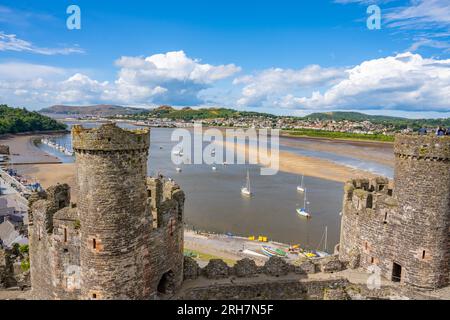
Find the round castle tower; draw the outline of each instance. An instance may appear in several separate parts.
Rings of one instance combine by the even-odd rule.
[[[149,130],[124,130],[111,123],[94,129],[85,129],[80,126],[74,126],[72,133],[73,148],[76,155],[78,194],[78,209],[81,225],[80,229],[81,237],[80,257],[81,275],[81,299],[146,299],[144,272],[145,233],[151,231],[151,215],[147,200],[147,190],[146,183],[148,154],[150,139]]]
[[[397,135],[394,148],[395,160],[394,195],[398,201],[403,230],[399,235],[397,246],[404,249],[398,251],[398,261],[404,261],[404,282],[421,287],[430,288],[441,287],[449,284],[450,240],[449,236],[450,226],[450,137],[423,136],[413,135]]]

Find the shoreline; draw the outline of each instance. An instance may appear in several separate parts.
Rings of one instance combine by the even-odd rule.
[[[340,138],[324,137],[320,137],[304,135],[294,135],[283,129],[279,129],[280,131],[280,137],[295,139],[315,139],[325,141],[332,141],[353,143],[366,143],[375,145],[380,144],[394,145],[392,141],[382,141],[374,140],[359,138]],[[166,128],[170,129],[174,127],[165,127],[146,125],[141,124],[137,121],[132,120],[130,121],[117,119],[107,120],[93,120],[70,118],[62,118],[58,121],[65,122],[93,122],[104,123],[112,121],[115,122],[120,122],[129,123],[136,126],[143,126],[151,128]],[[246,130],[252,128],[246,127],[217,126],[208,126],[204,125],[203,128],[228,129],[239,129]],[[194,127],[192,125],[187,128]]]
[[[375,177],[377,175],[367,171],[351,168],[344,165],[340,165],[329,160],[299,155],[286,151],[279,151],[279,171],[280,171],[292,174],[305,175],[311,177],[332,181],[343,183],[347,182],[349,179],[359,177]],[[256,158],[258,154],[258,150],[255,148],[251,148],[247,145],[243,146],[228,142],[221,143],[216,141],[215,143],[228,149],[235,148],[236,151],[244,155],[247,160],[251,152],[252,157]]]

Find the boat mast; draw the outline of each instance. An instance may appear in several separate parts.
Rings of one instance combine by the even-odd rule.
[[[247,169],[247,188],[249,192],[251,192],[250,189],[250,183],[249,172]]]
[[[303,207],[305,212],[307,212],[307,208],[306,207],[307,203],[306,192],[306,188],[304,191],[304,206]]]
[[[327,226],[325,226],[325,237],[324,248],[324,252],[327,252]]]

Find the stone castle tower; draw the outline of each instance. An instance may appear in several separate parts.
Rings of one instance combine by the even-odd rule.
[[[372,265],[379,267],[382,274],[390,280],[422,288],[431,289],[449,285],[450,238],[450,137],[407,135],[397,135],[394,146],[395,160],[395,172],[393,189],[387,179],[377,178],[372,180],[364,179],[355,179],[346,183],[345,190],[339,250],[340,259],[349,262],[351,267],[361,266],[367,268]]]
[[[152,299],[158,294],[172,293],[181,285],[183,265],[183,221],[184,193],[176,184],[161,177],[147,178],[147,164],[150,139],[148,130],[124,130],[113,124],[106,124],[96,129],[85,129],[80,126],[74,126],[72,133],[73,148],[76,154],[78,205],[70,205],[70,191],[67,185],[58,185],[41,194],[35,194],[30,202],[30,248],[32,289],[35,297],[42,299]]]

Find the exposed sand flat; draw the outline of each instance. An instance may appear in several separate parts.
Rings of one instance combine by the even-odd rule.
[[[61,163],[59,164],[43,164],[23,165],[19,165],[15,167],[19,173],[25,176],[30,178],[35,179],[45,188],[47,188],[58,183],[67,183],[71,188],[71,192],[72,202],[76,202],[77,196],[76,188],[75,163]]]
[[[0,139],[0,144],[7,145],[10,147],[11,159],[12,164],[54,163],[61,163],[61,160],[53,156],[46,153],[38,148],[34,145],[33,140],[41,137],[46,134],[37,135],[14,135],[2,137]]]
[[[356,177],[372,177],[376,176],[366,171],[349,168],[346,166],[337,164],[331,161],[317,158],[302,156],[292,153],[283,151],[279,151],[279,170],[285,172],[296,174],[303,174],[308,176],[340,182],[345,182],[351,178]],[[250,151],[255,158],[258,153],[257,149],[248,145],[234,144],[230,142],[222,142],[216,141],[216,145],[223,145],[228,149],[235,147],[235,151],[245,155],[248,160]]]
[[[393,143],[385,142],[373,142],[345,140],[338,140],[318,138],[302,137],[294,137],[284,136],[280,141],[280,145],[305,149],[315,151],[329,152],[344,156],[348,156],[363,160],[372,161],[388,166],[393,166],[394,162]]]

